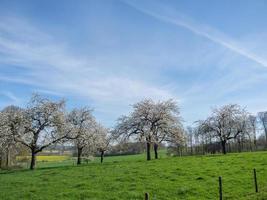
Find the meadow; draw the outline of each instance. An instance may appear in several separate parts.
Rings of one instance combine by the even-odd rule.
[[[73,166],[75,162],[71,159],[45,162],[39,161],[35,171],[25,170],[27,169],[20,170],[0,171],[0,199],[6,200],[23,199],[90,199],[94,200],[137,199],[144,199],[144,192],[150,193],[150,199],[170,200],[179,199],[218,199],[218,177],[222,175],[223,185],[223,199],[242,199],[251,200],[260,199],[262,200],[267,199],[267,152],[259,152],[221,155],[174,157],[166,157],[165,152],[161,152],[160,159],[156,160],[146,161],[143,154],[138,155],[106,157],[103,164],[100,164],[98,158],[88,164],[77,166]],[[258,177],[259,193],[255,194],[253,175],[253,168],[256,168]]]

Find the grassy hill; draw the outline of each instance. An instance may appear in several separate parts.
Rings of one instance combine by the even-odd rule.
[[[72,166],[72,162],[66,162],[65,166],[54,164],[39,165],[39,168],[34,171],[25,170],[17,171],[0,171],[0,199],[65,199],[96,199],[100,200],[131,199],[143,199],[145,191],[150,194],[150,199],[170,200],[179,199],[218,199],[218,176],[222,176],[223,182],[223,189],[224,199],[231,199],[235,200],[240,199],[267,199],[267,152],[257,152],[255,153],[248,153],[208,156],[169,157],[163,156],[158,160],[154,160],[147,162],[144,155],[110,157],[106,158],[105,163],[101,164],[95,161],[87,165],[77,166]],[[258,182],[259,186],[259,193],[255,194],[252,170],[257,169]]]

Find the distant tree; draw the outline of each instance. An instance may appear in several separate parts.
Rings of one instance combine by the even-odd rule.
[[[156,160],[158,157],[158,145],[163,141],[179,140],[182,133],[182,127],[181,120],[179,114],[179,110],[177,105],[173,100],[155,102],[149,99],[146,99],[133,105],[133,112],[128,116],[123,116],[119,119],[116,127],[114,131],[115,137],[121,137],[125,139],[132,137],[134,137],[140,141],[146,141],[147,160],[151,160],[151,155],[150,151],[151,147],[151,144],[154,144],[154,150]]]
[[[96,123],[93,129],[93,133],[92,142],[91,146],[89,148],[93,153],[98,152],[100,153],[100,162],[103,163],[104,157],[105,152],[109,149],[109,145],[111,141],[112,138],[108,136],[108,134],[109,130],[99,123]]]
[[[257,149],[257,138],[256,134],[257,130],[257,117],[253,115],[249,115],[249,123],[253,137],[253,140],[254,148]]]
[[[236,104],[229,104],[217,109],[213,109],[210,117],[203,121],[200,121],[200,127],[203,132],[207,134],[212,134],[212,135],[220,140],[223,155],[224,154],[226,154],[226,145],[227,141],[228,141],[235,138],[241,134],[244,134],[247,130],[247,119],[248,115],[246,110],[238,105]]]
[[[36,157],[37,153],[41,152],[45,148],[60,141],[66,137],[66,136],[63,130],[64,128],[64,107],[65,103],[63,100],[58,102],[54,102],[42,97],[38,95],[33,95],[26,109],[20,109],[13,107],[9,107],[5,109],[5,114],[7,118],[6,122],[6,126],[9,132],[12,136],[15,142],[19,143],[27,147],[31,152],[31,162],[30,169],[35,169]]]
[[[145,150],[145,148],[142,143],[138,142],[126,142],[116,143],[116,141],[111,140],[113,141],[113,145],[109,145],[109,149],[108,154],[111,155],[126,155],[139,154],[144,152]]]
[[[86,107],[79,109],[73,109],[68,115],[67,120],[68,128],[70,133],[67,139],[71,139],[74,143],[77,149],[77,165],[81,164],[81,159],[83,152],[84,148],[92,145],[92,142],[94,138],[93,131],[94,133],[95,123],[96,125],[95,119],[92,114],[92,110]]]
[[[112,138],[107,136],[108,130],[106,128],[99,124],[96,130],[96,139],[95,143],[99,152],[100,152],[101,158],[101,163],[103,163],[104,155],[104,154],[108,149]]]
[[[265,136],[265,146],[267,149],[267,111],[263,112],[259,112],[258,115],[259,120],[263,128]]]
[[[189,143],[190,150],[190,154],[193,155],[193,139],[194,131],[193,127],[189,126],[187,126],[186,132],[187,140],[188,145]]]
[[[195,146],[195,151],[198,155],[200,152],[200,143],[201,145],[200,137],[201,133],[201,129],[200,127],[202,126],[196,126],[194,129],[193,133],[194,133],[193,135],[196,148]]]

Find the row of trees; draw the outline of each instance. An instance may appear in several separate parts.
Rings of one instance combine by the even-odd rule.
[[[130,144],[133,142],[145,143],[145,147],[147,156],[147,160],[151,160],[151,149],[153,148],[156,160],[158,157],[158,149],[161,144],[177,148],[178,150],[190,148],[191,154],[193,154],[193,149],[198,149],[202,148],[203,152],[217,152],[219,147],[224,155],[229,147],[238,144],[238,147],[244,144],[244,141],[249,141],[251,150],[257,149],[257,137],[256,133],[260,124],[262,125],[265,136],[265,147],[267,147],[267,112],[262,112],[255,116],[249,114],[245,108],[235,104],[231,104],[213,109],[210,115],[204,120],[197,121],[194,128],[190,127],[184,130],[178,106],[176,102],[172,100],[162,101],[154,101],[150,99],[143,100],[133,105],[132,110],[128,115],[121,116],[112,130],[109,130],[96,121],[91,109],[86,107],[77,109],[67,112],[65,108],[65,100],[53,101],[34,94],[25,109],[14,106],[8,106],[0,112],[0,156],[0,161],[4,159],[7,164],[10,162],[10,152],[23,147],[28,149],[31,154],[31,163],[30,168],[34,170],[36,161],[36,155],[40,152],[54,144],[62,143],[61,145],[75,146],[77,150],[77,164],[81,164],[82,155],[99,152],[102,163],[103,161],[104,152],[108,150],[109,146],[112,146],[111,151],[116,154],[114,150],[122,144]],[[136,148],[130,147],[136,151],[140,151],[141,147]],[[200,139],[203,143],[201,148]]]
[[[236,104],[231,104],[220,107],[212,109],[211,114],[205,120],[201,120],[196,122],[194,127],[190,126],[185,130],[186,138],[185,142],[183,145],[183,149],[180,145],[178,149],[180,151],[185,148],[189,154],[200,153],[214,153],[220,151],[224,154],[228,151],[239,151],[247,150],[251,151],[259,149],[263,149],[267,147],[267,112],[260,112],[256,115],[252,115],[248,113],[246,109]],[[264,133],[258,138],[259,133]]]
[[[183,128],[177,103],[171,100],[155,102],[151,100],[144,100],[133,105],[133,111],[127,116],[123,116],[119,118],[115,127],[109,134],[107,129],[97,122],[92,114],[92,110],[88,108],[74,109],[68,113],[65,108],[65,102],[62,100],[57,102],[35,95],[31,99],[26,108],[21,108],[14,106],[8,106],[0,112],[1,122],[0,130],[1,136],[1,144],[2,152],[8,150],[7,145],[9,147],[21,145],[27,148],[31,154],[31,163],[30,168],[34,170],[36,161],[36,155],[40,152],[54,144],[63,143],[66,145],[74,145],[77,149],[77,164],[81,164],[81,156],[90,152],[98,151],[101,156],[101,163],[103,160],[104,152],[107,150],[111,141],[115,145],[128,143],[129,144],[134,141],[146,142],[147,160],[151,160],[151,147],[153,146],[156,160],[158,157],[158,149],[160,144],[164,142],[173,143],[177,143],[183,140]]]
[[[78,155],[77,164],[81,164],[81,157],[83,150],[92,151],[99,150],[103,154],[107,147],[109,141],[107,137],[108,130],[100,124],[96,122],[91,110],[87,108],[75,109],[68,113],[65,108],[65,100],[57,101],[52,101],[37,95],[33,95],[26,108],[21,108],[14,106],[9,106],[2,110],[0,114],[0,146],[1,154],[9,155],[10,149],[13,149],[22,145],[28,149],[31,154],[31,162],[30,169],[35,169],[36,155],[44,149],[56,143],[68,143],[73,144],[77,147]]]

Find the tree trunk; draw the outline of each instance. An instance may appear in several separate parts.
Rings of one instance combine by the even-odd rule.
[[[254,149],[257,150],[257,143],[256,134],[254,132]]]
[[[232,152],[234,148],[233,149],[233,145],[230,144],[232,143],[229,143],[228,148],[228,152]]]
[[[8,168],[10,164],[10,152],[9,148],[7,148],[6,157],[6,167]]]
[[[251,139],[249,141],[250,149],[251,153],[253,150],[253,146],[252,148],[253,144],[253,143]]]
[[[238,151],[240,154],[241,150],[241,142],[239,138],[238,140]]]
[[[36,159],[36,153],[34,149],[32,149],[31,158],[31,163],[30,168],[31,170],[35,169]]]
[[[77,162],[77,165],[80,165],[81,163],[81,157],[83,148],[79,147],[78,148]]]
[[[154,143],[154,147],[155,159],[158,159],[158,144],[156,143]]]
[[[104,151],[101,151],[101,163],[103,163],[104,155]]]
[[[151,160],[151,155],[150,151],[151,147],[150,148],[151,145],[149,141],[146,142],[147,155],[147,159],[148,161]]]
[[[222,142],[221,140],[222,153],[225,154],[226,154],[226,141],[224,139]]]

